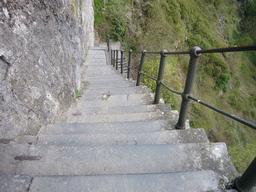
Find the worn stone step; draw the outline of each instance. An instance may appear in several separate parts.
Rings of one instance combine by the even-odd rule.
[[[108,65],[102,66],[87,65],[87,63],[84,64],[85,68],[85,72],[89,72],[87,71],[94,72],[100,72],[104,71],[113,72],[116,70],[112,68]],[[91,74],[90,76],[92,76]]]
[[[124,133],[124,134],[131,133],[135,133],[154,132],[163,130],[168,129],[173,129],[174,127],[173,122],[169,120],[151,120],[149,121],[143,121],[123,122],[119,122],[97,123],[79,123],[65,124],[67,123],[61,124],[48,124],[47,127],[41,128],[39,135],[40,134],[56,135],[63,134],[100,134],[111,134],[111,133],[115,134]]]
[[[106,66],[107,64],[105,59],[89,59],[86,61],[87,65],[96,66]]]
[[[127,89],[128,90],[130,90],[137,87],[133,85],[121,85],[123,86],[119,85],[118,87],[110,86],[96,86],[98,87],[94,86],[90,86],[90,84],[85,84],[84,90],[88,90],[89,91],[88,94],[90,94],[90,91],[96,90],[103,91],[109,91],[107,90],[115,91],[119,93],[119,95],[125,95],[125,93],[121,92],[124,91]],[[132,93],[129,92],[127,93],[126,93],[127,95]]]
[[[187,144],[159,145],[122,145],[101,147],[64,146],[30,145],[25,145],[25,147],[9,144],[1,155],[1,160],[0,165],[5,164],[0,168],[11,167],[15,174],[35,176],[60,175],[89,175],[122,174],[136,174],[159,173],[164,173],[179,172],[201,170],[213,170],[219,174],[228,177],[236,172],[228,156],[226,144],[222,143],[191,143]],[[36,157],[37,160],[14,160],[17,155],[24,157]],[[13,174],[13,172],[6,173],[7,170],[3,170],[4,174]],[[20,147],[19,151],[16,150]]]
[[[128,81],[132,81],[132,79],[127,79],[127,74],[120,74],[120,73],[116,71],[112,74],[101,76],[96,76],[98,75],[92,76],[84,75],[83,79],[85,80],[92,81],[101,81],[99,80],[104,81],[114,80],[121,81],[119,80]],[[133,82],[135,82],[134,79]]]
[[[86,71],[91,70],[96,72],[105,70],[106,71],[113,71],[116,69],[110,68],[112,67],[108,65],[104,66],[98,66],[86,65],[86,64],[85,62],[86,70]]]
[[[103,62],[107,62],[106,61],[105,53],[103,56],[103,54],[99,54],[97,55],[88,55],[88,57],[86,59],[86,64],[87,64],[93,61],[99,61],[99,60]]]
[[[86,88],[91,89],[89,88],[93,87],[93,89],[97,89],[98,87],[102,87],[106,88],[113,87],[118,89],[120,87],[131,87],[131,86],[135,87],[135,83],[130,81],[126,81],[121,79],[117,80],[111,80],[105,81],[101,80],[87,81],[83,81],[83,84],[84,82]]]
[[[128,114],[133,113],[152,112],[163,112],[163,114],[167,113],[169,114],[173,113],[177,114],[179,113],[175,110],[172,111],[171,109],[171,105],[168,104],[164,105],[159,104],[157,105],[142,105],[124,106],[104,107],[87,107],[80,110],[79,110],[75,107],[70,107],[66,113],[66,116],[73,116],[92,115],[97,115],[116,114]]]
[[[106,49],[106,45],[104,44],[99,44],[99,46],[91,47],[90,46],[89,51],[95,51],[97,53],[101,51],[105,51]]]
[[[0,191],[3,192],[27,192],[31,184],[32,178],[32,177],[26,175],[4,174],[0,174]]]
[[[98,62],[105,63],[106,63],[106,59],[105,56],[102,56],[100,55],[96,57],[94,55],[93,59],[92,57],[88,57],[86,60],[86,65],[94,65],[96,63],[100,63]]]
[[[160,119],[164,118],[164,114],[161,113],[163,112],[142,112],[144,113],[139,113],[121,114],[116,114],[98,115],[83,115],[67,116],[66,123],[91,123],[118,122],[122,122],[127,121],[125,122],[134,121],[145,121],[155,119]]]
[[[136,94],[118,95],[106,95],[106,99],[105,97],[104,100],[88,101],[84,101],[80,100],[77,105],[76,107],[79,109],[83,109],[85,107],[108,107],[121,106],[140,105],[146,105],[151,104],[153,103],[153,99],[151,95],[152,94],[145,93],[143,94]]]
[[[92,147],[97,146],[104,146],[127,145],[134,145],[157,144],[166,144],[189,143],[208,143],[209,141],[205,132],[204,129],[191,129],[187,130],[176,130],[156,132],[143,133],[125,134],[94,134],[90,135],[86,134],[60,135],[48,135],[28,136],[24,136],[14,142],[26,144],[24,143],[29,143],[43,145],[71,146],[88,146]]]
[[[127,175],[119,175],[85,176],[64,176],[44,177],[46,176],[38,177],[34,177],[33,181],[30,187],[30,192],[47,191],[55,191],[60,192],[65,191],[72,192],[91,191],[95,192],[110,191],[127,191],[146,192],[150,191],[173,192],[200,192],[213,191],[218,190],[220,177],[214,171],[210,170],[203,170],[199,171],[195,171],[175,173],[157,174],[149,174]]]
[[[89,52],[89,53],[86,59],[86,64],[88,60],[89,59],[93,59],[98,60],[96,59],[100,59],[104,60],[102,59],[106,60],[105,54],[102,50],[102,52],[98,54],[93,54]]]
[[[116,89],[118,88],[108,88],[104,87],[96,89],[90,88],[91,89],[86,89],[82,91],[82,98],[80,98],[80,100],[89,101],[91,100],[92,101],[100,99],[106,99],[106,96],[118,95],[122,95],[137,94],[151,93],[150,89],[144,86],[139,86],[141,87],[123,87]]]
[[[156,120],[159,119],[163,119],[170,120],[174,122],[177,122],[178,118],[178,111],[173,110],[175,111],[170,110],[166,112],[162,111],[159,109],[157,109],[153,111],[147,111],[143,112],[140,111],[136,112],[131,110],[131,113],[123,111],[123,113],[119,113],[107,114],[109,113],[103,114],[98,114],[100,115],[95,114],[87,113],[85,108],[80,108],[80,104],[75,110],[78,110],[70,115],[70,109],[66,115],[63,115],[63,122],[70,123],[89,123],[110,122],[122,122],[127,121],[125,122],[132,121],[146,121],[154,119]],[[105,107],[110,109],[113,107]],[[92,107],[88,108],[91,109]],[[98,108],[100,107],[95,107]]]
[[[84,74],[88,76],[89,77],[95,76],[110,75],[117,74],[117,71],[115,69],[108,65],[97,66],[87,65]]]
[[[86,59],[90,58],[91,59],[96,59],[101,58],[106,59],[105,54],[105,52],[103,51],[99,51],[98,53],[90,51],[89,51]]]
[[[86,70],[83,75],[85,76],[83,77],[87,77],[90,78],[88,77],[98,76],[96,77],[110,76],[116,73],[114,70],[114,69],[110,71],[106,70],[99,70],[101,71],[93,70]],[[107,65],[106,65],[106,66],[110,67]]]
[[[96,81],[94,80],[98,81],[100,80],[104,81],[115,80],[119,80],[117,81],[122,80],[127,81],[126,77],[122,75],[118,74],[111,74],[113,75],[98,76],[86,76],[85,75],[84,80],[92,81]]]
[[[86,101],[105,100],[108,96],[117,95],[123,95],[134,94],[138,94],[151,93],[150,89],[146,87],[123,87],[118,89],[114,88],[109,88],[101,87],[103,88],[93,89],[86,89],[81,91],[81,93],[82,97],[78,100]]]
[[[87,64],[93,66],[106,66],[107,64],[108,63],[104,60],[94,60],[92,61],[88,61]]]
[[[86,61],[89,59],[104,59],[106,62],[106,56],[105,51],[99,51],[99,53],[92,52],[88,52],[88,53],[85,64],[89,63]]]

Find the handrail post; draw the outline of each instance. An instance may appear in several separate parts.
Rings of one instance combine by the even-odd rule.
[[[118,50],[116,50],[116,70],[118,70]]]
[[[115,57],[116,59],[115,54],[116,56],[116,50],[113,50],[113,67],[115,67]]]
[[[163,82],[164,68],[165,70],[166,56],[168,55],[164,54],[168,51],[167,50],[163,50],[160,52],[161,56],[159,68],[158,77],[156,84],[157,83],[156,91],[155,96],[154,104],[159,104],[160,97],[161,93],[161,87]]]
[[[111,53],[110,57],[111,55],[111,65],[113,65],[113,51],[111,49],[110,55]]]
[[[145,61],[146,50],[143,50],[142,53],[140,64],[140,68],[138,72],[138,74],[136,86],[140,86],[141,77],[141,73],[143,72],[144,61]]]
[[[123,64],[124,52],[125,51],[121,50],[121,64],[120,62],[121,66],[121,74],[123,74]]]
[[[242,176],[237,177],[234,181],[234,188],[240,191],[241,192],[251,192],[253,188],[256,183],[256,156],[254,159],[242,175]]]
[[[132,55],[132,50],[129,50],[129,55],[128,68],[127,75],[127,79],[130,79],[130,70]]]
[[[176,129],[185,129],[185,123],[187,116],[188,108],[189,104],[189,100],[187,96],[192,94],[192,90],[195,79],[197,68],[199,58],[201,54],[197,54],[196,51],[201,50],[201,48],[197,46],[193,46],[189,51],[190,58],[188,71],[187,74],[185,86],[184,91],[182,95],[182,102],[180,111],[179,116],[178,122],[176,125]]]
[[[108,33],[107,38],[107,46],[109,52],[110,42],[110,35]]]

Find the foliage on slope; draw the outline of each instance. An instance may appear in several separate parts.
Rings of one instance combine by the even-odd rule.
[[[106,34],[110,34],[112,39],[122,41],[125,48],[140,51],[144,49],[148,51],[159,51],[163,49],[170,51],[188,50],[193,46],[199,46],[203,49],[219,48],[223,47],[234,46],[252,45],[256,41],[255,30],[255,15],[256,5],[255,1],[217,0],[131,0],[127,1],[123,0],[95,0],[95,26],[102,38],[106,38]],[[256,74],[256,59],[255,52],[243,52],[241,53],[205,54],[201,56],[193,94],[198,98],[217,107],[250,121],[256,124],[256,92],[255,88]],[[256,154],[251,148],[256,142],[256,135],[254,131],[213,111],[206,108],[195,103],[191,103],[189,118],[192,127],[204,127],[211,141],[223,141],[227,143],[231,157],[238,171],[242,172]],[[177,90],[182,91],[184,87],[185,77],[187,72],[189,56],[170,56],[167,60],[164,78],[164,82],[168,85]],[[144,71],[148,74],[157,77],[160,56],[147,56],[145,63]],[[163,88],[162,96],[167,103],[171,103],[174,109],[178,109],[180,105],[180,98]],[[144,77],[142,81],[154,91],[156,86],[155,82],[149,79]],[[134,54],[134,66],[138,65],[140,57],[138,54]]]

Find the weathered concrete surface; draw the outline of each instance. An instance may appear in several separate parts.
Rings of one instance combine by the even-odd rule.
[[[1,155],[1,159],[4,163],[0,162],[4,166],[8,167],[16,163],[16,165],[13,169],[1,170],[3,174],[23,174],[32,176],[61,175],[77,175],[132,174],[155,173],[165,173],[185,171],[206,170],[212,170],[226,178],[228,178],[235,173],[235,169],[228,156],[226,145],[222,143],[211,144],[207,143],[187,143],[189,144],[157,145],[123,145],[94,147],[76,146],[58,146],[32,145],[25,151],[26,145],[22,148],[21,147],[24,145],[10,145],[13,149],[21,148],[20,151],[12,152],[10,150],[6,150]],[[14,160],[17,155],[34,156],[40,157],[40,160],[13,162],[18,160]]]
[[[80,72],[80,65],[84,62],[89,45],[93,47],[94,37],[94,33],[93,29],[94,17],[92,4],[92,0],[81,0],[77,1],[69,0],[58,0],[54,1],[42,0],[5,0],[0,2],[0,138],[0,142],[12,139],[18,135],[23,134],[28,134],[32,135],[37,133],[39,129],[50,121],[52,116],[57,114],[62,110],[69,107],[75,96],[76,89],[79,89],[81,81]]]
[[[40,134],[50,134],[54,135],[65,134],[69,135],[70,134],[96,134],[100,133],[104,134],[113,133],[134,133],[153,132],[160,131],[168,128],[169,130],[170,126],[170,122],[165,120],[153,120],[149,121],[142,121],[124,122],[120,122],[98,123],[84,123],[62,124],[50,124],[46,127],[40,130]],[[173,129],[174,129],[174,127],[170,127]]]
[[[130,191],[137,192],[147,192],[151,191],[158,192],[192,192],[213,191],[218,190],[217,185],[218,187],[219,178],[217,174],[212,171],[208,170],[201,170],[203,171],[185,172],[176,173],[168,174],[150,174],[128,175],[117,175],[95,176],[76,176],[70,177],[66,176],[42,177],[35,177],[30,188],[30,192],[58,191],[73,192],[90,191],[99,192],[106,191],[117,192],[121,191],[130,192]]]
[[[166,144],[189,143],[207,143],[209,142],[206,135],[204,129],[192,129],[188,130],[179,130],[165,131],[145,133],[129,134],[95,134],[87,135],[89,134],[67,135],[39,135],[37,139],[33,138],[37,136],[30,136],[26,139],[28,143],[29,139],[31,143],[36,142],[35,144],[44,145],[72,146],[104,146],[127,145],[134,145],[157,144]],[[19,142],[27,142],[22,140]]]
[[[3,192],[26,192],[29,187],[31,183],[32,178],[30,176],[22,175],[0,175],[0,191]]]

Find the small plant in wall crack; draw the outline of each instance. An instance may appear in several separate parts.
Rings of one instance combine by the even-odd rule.
[[[78,100],[81,96],[82,98],[80,91],[78,90],[76,90],[76,97]]]

